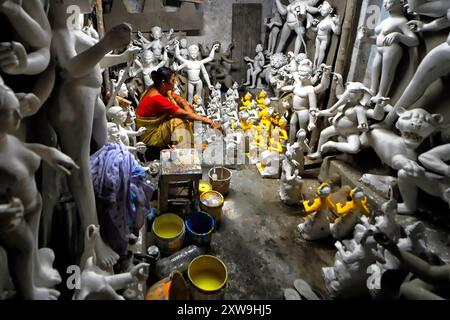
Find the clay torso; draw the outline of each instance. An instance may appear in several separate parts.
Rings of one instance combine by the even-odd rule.
[[[377,39],[376,42],[378,47],[384,47],[384,41],[386,36],[390,34],[395,32],[399,32],[402,33],[400,26],[403,25],[407,23],[407,19],[403,17],[390,17],[386,19],[379,25],[375,28],[375,34],[377,35]]]
[[[34,175],[40,165],[40,158],[34,153],[29,150],[16,138],[10,135],[8,135],[4,146],[0,147],[0,176],[2,177],[0,180],[0,193],[5,194],[10,193],[11,196],[20,198],[25,208],[25,211],[30,211],[30,206],[33,206],[38,192],[34,179]]]

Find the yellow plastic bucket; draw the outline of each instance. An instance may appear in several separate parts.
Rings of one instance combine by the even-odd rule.
[[[210,183],[201,181],[199,184],[199,190],[200,194],[204,193],[205,192],[211,191],[213,189],[211,184]]]
[[[195,300],[208,300],[223,299],[224,291],[228,278],[228,273],[226,265],[217,257],[209,255],[203,255],[196,258],[189,264],[188,271],[188,277],[192,285],[192,295]]]
[[[176,252],[181,249],[184,240],[185,234],[185,228],[184,221],[178,215],[169,213],[170,214],[165,214],[158,217],[155,220],[152,227],[152,232],[154,235],[156,244],[160,250],[164,254],[171,254]]]
[[[220,224],[221,220],[222,210],[224,203],[224,198],[221,193],[217,191],[212,190],[202,193],[200,196],[200,204],[201,210],[209,214],[214,217],[216,224]]]

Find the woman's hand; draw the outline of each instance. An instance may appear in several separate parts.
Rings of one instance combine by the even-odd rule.
[[[213,121],[211,125],[212,128],[218,130],[223,134],[224,134],[224,130],[221,124],[217,122]]]

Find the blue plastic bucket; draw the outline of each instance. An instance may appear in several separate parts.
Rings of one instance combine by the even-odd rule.
[[[215,223],[214,218],[210,215],[204,212],[192,212],[187,218],[185,222],[186,232],[186,238],[190,245],[191,244],[203,247],[209,247],[211,242],[213,232],[215,227]]]

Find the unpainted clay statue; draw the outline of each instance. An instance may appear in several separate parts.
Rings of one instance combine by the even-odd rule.
[[[439,45],[429,52],[421,62],[408,86],[405,90],[400,98],[395,105],[393,110],[387,116],[383,124],[387,126],[392,126],[397,118],[397,111],[401,108],[407,109],[412,107],[424,94],[430,85],[439,79],[450,74],[450,34],[447,41]],[[448,1],[444,0],[429,1],[427,2],[418,0],[416,1],[409,1],[417,14],[424,14],[439,18],[427,24],[420,21],[410,21],[408,24],[413,31],[418,32],[435,32],[450,27],[450,5]],[[422,13],[418,10],[424,10]]]
[[[264,25],[270,30],[267,48],[267,52],[270,54],[274,54],[275,52],[276,47],[279,33],[283,24],[283,22],[280,14],[277,10],[271,19],[266,19]]]
[[[396,242],[383,233],[378,233],[373,236],[377,242],[397,258],[400,262],[403,268],[411,272],[416,278],[403,283],[400,288],[400,295],[409,300],[440,300],[449,299],[450,296],[440,296],[444,292],[448,293],[448,289],[450,286],[450,265],[446,264],[439,266],[434,266],[425,261],[413,254],[399,248]]]
[[[87,226],[98,223],[95,200],[89,161],[90,144],[92,134],[98,146],[103,146],[107,141],[107,132],[105,107],[100,95],[102,80],[101,68],[104,68],[133,60],[135,52],[127,51],[118,56],[108,54],[112,49],[125,49],[131,40],[131,27],[126,24],[122,24],[113,28],[99,41],[89,37],[83,32],[81,24],[78,28],[69,27],[67,23],[68,13],[68,7],[75,4],[85,9],[84,13],[91,13],[93,1],[87,0],[81,0],[73,1],[63,0],[56,2],[52,2],[51,8],[54,19],[54,31],[52,45],[52,50],[62,72],[62,81],[54,94],[55,102],[50,113],[52,123],[58,135],[62,151],[69,155],[80,166],[80,170],[72,174],[69,178],[69,186],[80,213],[82,230],[86,230]],[[107,266],[111,266],[116,263],[119,257],[104,241],[97,241],[97,263]]]
[[[367,274],[368,267],[376,262],[377,258],[375,252],[377,245],[376,241],[370,235],[372,233],[359,223],[355,228],[355,236],[353,241],[347,246],[338,240],[335,245],[338,251],[335,256],[334,266],[322,268],[322,274],[327,288],[330,294],[336,298],[354,298],[368,293],[367,283],[368,273]]]
[[[286,16],[286,21],[283,27],[282,31],[276,52],[281,52],[284,50],[287,41],[292,31],[295,31],[296,35],[294,54],[296,55],[300,53],[302,47],[305,43],[304,37],[306,30],[310,28],[310,18],[307,16],[311,13],[317,13],[317,8],[313,8],[318,2],[318,0],[291,0],[289,5],[283,5],[280,0],[276,0],[276,4],[279,11],[282,16]],[[306,29],[304,23],[306,19],[308,22]]]
[[[181,56],[178,41],[175,41],[175,56],[182,64],[178,68],[178,70],[187,69],[188,77],[188,102],[192,105],[194,94],[202,96],[203,90],[203,83],[200,76],[201,72],[210,90],[214,89],[210,81],[210,79],[205,67],[205,63],[206,64],[214,60],[214,56],[215,52],[218,48],[218,44],[214,45],[211,51],[210,56],[202,60],[197,60],[199,53],[199,47],[196,45],[191,45],[188,50],[189,50],[189,59],[186,59]]]
[[[263,72],[262,76],[265,80],[272,88],[276,96],[271,100],[279,100],[281,93],[281,89],[286,83],[288,77],[284,71],[284,67],[288,65],[289,62],[287,56],[281,53],[275,53],[270,56],[270,64]]]
[[[297,139],[295,143],[289,146],[288,145],[288,149],[291,149],[293,154],[293,160],[295,160],[298,164],[297,168],[299,169],[299,173],[301,176],[304,172],[305,157],[305,153],[310,153],[311,150],[308,144],[309,142],[307,138],[307,132],[303,129],[301,129],[297,132],[296,137]]]
[[[199,95],[195,95],[193,99],[193,106],[195,113],[196,113],[202,116],[206,116],[206,113],[203,105],[203,101],[201,97]]]
[[[417,202],[418,190],[421,189],[427,193],[442,199],[450,206],[450,167],[446,162],[450,161],[450,144],[444,144],[446,145],[439,146],[427,152],[422,154],[418,157],[419,163],[425,170],[419,172],[419,175],[415,176],[404,170],[400,170],[398,173],[398,181],[400,192],[404,203],[399,204],[399,212],[404,213],[414,213],[417,208]]]
[[[154,26],[151,30],[153,40],[151,42],[143,36],[141,32],[138,32],[138,36],[143,45],[144,50],[150,50],[153,52],[155,61],[158,64],[163,58],[163,48],[167,45],[162,42],[163,35],[162,28],[158,26]],[[170,40],[174,32],[172,28],[166,35],[166,41]]]
[[[313,86],[311,81],[313,74],[313,63],[309,60],[305,59],[299,64],[298,72],[294,72],[295,85],[283,87],[281,91],[292,91],[294,94],[292,107],[294,112],[291,118],[290,126],[289,141],[290,145],[294,143],[296,134],[299,129],[311,131],[316,128],[316,119],[315,115],[318,110],[317,95],[324,92],[329,87],[330,83],[331,68],[327,66],[323,65],[323,76],[320,84],[316,86]]]
[[[265,57],[263,53],[263,46],[260,44],[258,44],[255,50],[257,55],[252,59],[247,56],[243,58],[248,64],[249,68],[247,71],[247,77],[246,82],[242,85],[247,86],[251,86],[248,88],[253,89],[257,87],[261,87],[261,74],[263,70],[265,63]]]
[[[130,137],[136,137],[140,136],[146,132],[146,128],[144,127],[138,128],[140,129],[136,131],[132,130],[133,131],[127,130],[124,126],[126,121],[128,117],[128,112],[124,111],[122,107],[118,106],[112,106],[107,112],[107,117],[111,122],[116,124],[119,130],[120,139],[122,143],[126,146],[130,146]]]
[[[417,150],[423,141],[439,130],[444,120],[442,116],[438,114],[432,114],[422,109],[418,109],[408,110],[400,109],[398,112],[399,118],[396,124],[396,128],[400,131],[401,137],[386,128],[376,128],[362,135],[361,140],[364,146],[372,147],[383,163],[398,171],[398,179],[402,180],[401,185],[399,180],[399,187],[402,191],[407,203],[398,205],[398,213],[412,213],[411,210],[415,209],[415,196],[417,189],[411,184],[409,179],[416,181],[423,178],[423,183],[427,184],[425,177],[425,169],[417,163]],[[445,198],[443,190],[438,194]],[[405,180],[409,185],[405,189]],[[434,189],[437,191],[436,186],[434,186],[430,191]],[[428,177],[432,177],[431,173]]]
[[[155,58],[153,51],[149,50],[143,50],[141,54],[141,61],[137,60],[135,62],[138,67],[133,74],[133,76],[139,76],[141,73],[146,87],[149,87],[153,85],[153,81],[151,78],[151,73],[156,70],[163,66],[165,66],[168,60],[167,49],[164,52],[161,62],[155,64],[156,59]]]
[[[209,65],[209,73],[211,77],[211,83],[218,83],[222,84],[226,88],[232,88],[233,84],[233,80],[230,74],[228,69],[225,64],[231,65],[235,62],[231,59],[232,54],[233,42],[229,45],[226,52],[222,52],[221,49],[222,45],[219,41],[215,41],[212,45],[215,46],[219,46],[215,52],[213,61]],[[203,47],[199,43],[199,47],[202,52],[203,57],[208,55],[208,53],[204,53]],[[212,50],[207,49],[209,53]]]
[[[285,157],[282,163],[282,173],[280,183],[280,192],[279,194],[282,202],[287,205],[299,206],[301,204],[302,194],[303,180],[300,175],[299,164],[294,160],[293,155],[294,157],[293,150],[288,149],[285,155]]]
[[[56,149],[38,144],[25,144],[12,135],[19,128],[22,117],[22,112],[20,104],[14,92],[4,85],[0,83],[0,192],[2,205],[0,211],[1,222],[0,243],[6,250],[8,257],[10,273],[19,296],[25,299],[35,299],[56,300],[60,294],[55,290],[49,289],[61,282],[61,278],[56,270],[52,268],[54,257],[53,251],[44,248],[38,251],[39,226],[42,204],[42,200],[34,178],[42,159],[55,169],[70,175],[77,166],[70,158]]]
[[[314,65],[314,69],[316,69],[325,61],[326,53],[328,48],[331,43],[331,37],[332,33],[338,36],[341,34],[341,22],[339,16],[332,16],[334,9],[328,1],[324,1],[318,8],[323,18],[317,25],[315,28],[317,28],[316,46],[315,51]]]
[[[407,19],[404,15],[403,0],[384,0],[384,8],[390,15],[375,28],[375,36],[369,38],[377,47],[377,52],[372,67],[372,73],[371,90],[375,97],[385,97],[389,96],[390,89],[394,80],[397,68],[403,56],[403,46],[414,47],[419,45],[418,37],[409,28]]]
[[[318,112],[318,116],[332,117],[330,126],[323,130],[320,135],[317,152],[307,156],[311,159],[319,159],[326,151],[335,150],[341,152],[354,154],[359,152],[361,148],[360,135],[362,131],[367,131],[369,127],[368,118],[374,119],[379,121],[382,120],[385,114],[385,106],[388,98],[380,98],[371,100],[376,103],[374,109],[368,109],[367,104],[371,94],[370,90],[361,83],[348,83],[345,92],[337,103],[329,109]],[[337,136],[340,140],[337,142],[328,140]]]

